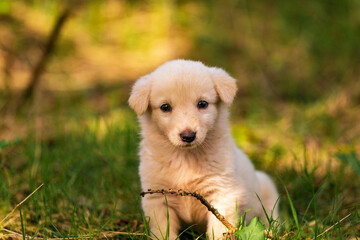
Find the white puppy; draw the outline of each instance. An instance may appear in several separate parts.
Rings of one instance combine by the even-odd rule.
[[[269,216],[278,197],[275,186],[267,175],[261,172],[255,171],[252,164],[244,153],[237,148],[231,136],[228,124],[228,113],[227,106],[231,104],[236,93],[236,80],[231,77],[222,69],[206,66],[199,62],[184,60],[175,60],[166,63],[157,68],[154,72],[139,79],[135,84],[128,102],[139,116],[143,138],[140,149],[140,173],[142,189],[180,189],[199,192],[203,196],[226,218],[234,224],[236,220],[236,211],[239,216],[247,210],[247,221],[257,215],[264,220],[265,215],[256,194],[257,192]],[[167,205],[163,196],[159,194],[147,195],[143,198],[142,205],[145,215],[150,217],[150,229],[153,234],[161,239],[166,233],[168,220],[167,211],[169,212],[169,239],[175,239],[183,227],[195,224],[201,229],[206,230],[210,239],[221,237],[226,230],[222,223],[197,200],[189,197],[180,197],[167,195]],[[277,207],[272,216],[277,219]]]

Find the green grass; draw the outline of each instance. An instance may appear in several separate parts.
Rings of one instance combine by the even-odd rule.
[[[21,206],[22,210],[22,218],[28,234],[32,236],[39,227],[38,235],[46,237],[59,237],[80,236],[86,234],[95,233],[99,230],[133,231],[140,227],[141,213],[139,205],[140,197],[139,177],[137,173],[138,159],[137,155],[138,129],[134,121],[130,120],[121,124],[106,124],[101,127],[101,119],[94,119],[91,123],[68,133],[61,127],[57,130],[56,137],[39,142],[34,135],[30,136],[14,146],[4,150],[1,161],[4,170],[0,172],[1,192],[1,219],[9,212],[15,203],[19,202],[38,186],[43,183],[43,187]],[[18,212],[11,217],[16,221],[10,225],[17,228]]]
[[[139,131],[135,115],[126,108],[115,108],[104,116],[98,116],[91,112],[82,112],[79,107],[79,115],[72,114],[81,104],[64,115],[58,114],[52,119],[56,123],[50,132],[38,132],[33,130],[19,142],[3,144],[1,155],[0,188],[0,213],[2,219],[21,201],[40,185],[44,184],[42,188],[36,192],[0,225],[0,232],[3,236],[55,238],[96,238],[104,236],[126,239],[146,239],[145,234],[149,232],[140,207],[140,185],[137,170],[139,159],[137,153],[139,138]],[[343,239],[356,238],[359,234],[359,194],[360,186],[358,173],[352,170],[346,162],[358,160],[356,153],[341,151],[342,163],[332,156],[325,167],[303,147],[303,156],[293,153],[291,164],[281,162],[286,159],[273,160],[280,156],[274,154],[264,163],[255,160],[257,167],[271,174],[276,182],[280,193],[280,220],[273,222],[267,230],[271,239]],[[248,152],[257,159],[268,153],[253,151],[249,148]],[[257,129],[250,124],[249,129],[239,134],[256,134]],[[194,239],[198,234],[189,232],[182,236],[186,239]],[[128,236],[127,232],[144,234],[144,236]],[[284,143],[276,143],[285,149]],[[270,147],[267,151],[275,151]]]

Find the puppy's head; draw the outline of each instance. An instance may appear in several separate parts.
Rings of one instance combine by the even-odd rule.
[[[208,67],[199,62],[184,60],[175,60],[166,63],[157,68],[154,72],[139,79],[134,86],[129,100],[129,104],[136,112],[140,116],[144,114],[150,114],[151,122],[157,126],[159,130],[174,146],[186,148],[193,148],[203,143],[206,138],[208,131],[213,128],[218,116],[218,112],[219,102],[221,101],[228,105],[232,102],[237,90],[236,85],[236,81],[223,70],[218,68]]]

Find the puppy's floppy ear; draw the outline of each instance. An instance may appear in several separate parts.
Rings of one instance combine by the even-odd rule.
[[[237,88],[236,84],[236,80],[223,70],[219,68],[211,67],[210,70],[211,76],[216,90],[221,100],[229,106],[232,102],[236,94]]]
[[[144,114],[146,111],[148,107],[150,99],[151,85],[151,81],[149,75],[146,75],[137,80],[132,89],[132,91],[129,100],[128,100],[130,107],[134,109],[136,113],[140,116]]]

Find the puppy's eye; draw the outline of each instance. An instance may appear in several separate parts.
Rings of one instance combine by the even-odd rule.
[[[170,112],[172,109],[170,105],[168,104],[164,104],[160,106],[160,109],[164,112]]]
[[[208,102],[202,100],[200,101],[199,101],[197,105],[198,109],[204,109],[208,107]]]

